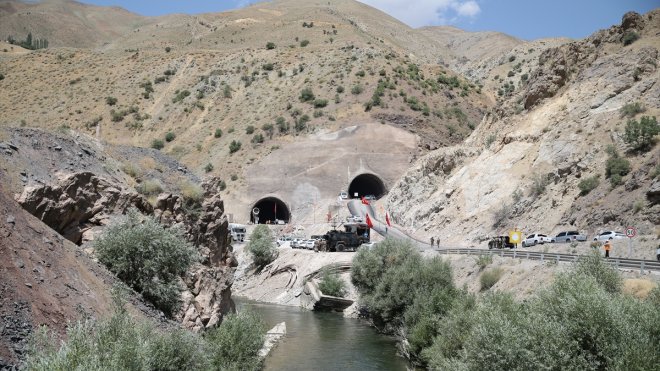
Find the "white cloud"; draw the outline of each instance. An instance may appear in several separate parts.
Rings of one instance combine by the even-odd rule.
[[[385,12],[412,27],[417,27],[452,23],[462,18],[473,18],[479,14],[481,10],[477,2],[473,0],[371,0],[357,0]]]

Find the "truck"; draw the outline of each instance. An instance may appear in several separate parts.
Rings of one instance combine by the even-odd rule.
[[[229,229],[232,240],[236,242],[243,242],[245,238],[246,234],[246,226],[241,224],[231,223],[229,223]]]
[[[491,249],[495,248],[499,249],[508,248],[512,249],[516,246],[514,244],[510,242],[510,237],[508,236],[496,236],[491,239],[488,243],[488,248]]]
[[[320,251],[341,252],[349,250],[354,251],[361,245],[370,241],[370,229],[367,224],[356,222],[354,223],[345,223],[343,232],[335,229],[329,231],[322,236],[322,240],[320,240],[317,249]]]

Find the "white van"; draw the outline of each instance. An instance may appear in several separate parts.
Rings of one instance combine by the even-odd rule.
[[[245,225],[233,223],[229,223],[229,230],[233,241],[239,242],[243,242],[245,238],[246,234],[246,229]]]

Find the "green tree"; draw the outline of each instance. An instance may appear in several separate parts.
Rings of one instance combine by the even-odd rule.
[[[629,119],[625,128],[624,140],[628,144],[635,150],[642,151],[647,151],[653,146],[655,137],[660,133],[660,127],[655,116],[642,116],[640,120]]]
[[[267,265],[275,259],[277,255],[277,252],[270,229],[265,224],[259,224],[254,230],[250,237],[250,241],[247,247],[247,251],[251,254],[255,265],[260,269]]]
[[[612,145],[608,145],[606,150],[609,156],[606,162],[606,177],[610,179],[611,187],[615,187],[622,183],[622,177],[626,175],[630,172],[631,168],[630,162],[626,159],[620,156],[616,148]]]
[[[229,146],[230,154],[232,154],[238,151],[241,147],[241,143],[240,141],[232,140],[232,141]]]
[[[143,218],[136,210],[131,210],[126,216],[121,218],[107,228],[101,236],[95,241],[94,246],[98,259],[104,264],[125,283],[139,292],[148,300],[168,315],[172,315],[180,307],[180,292],[179,279],[199,257],[194,247],[181,236],[181,232],[175,229],[165,229],[151,217]]]

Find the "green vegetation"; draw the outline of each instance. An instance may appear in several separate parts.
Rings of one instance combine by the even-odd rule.
[[[171,50],[171,46],[170,48],[169,46],[165,48],[166,53],[169,53]]]
[[[304,88],[302,90],[299,98],[301,102],[310,102],[314,101],[315,97],[315,96],[311,88]]]
[[[490,148],[490,147],[494,141],[495,141],[496,137],[494,134],[490,134],[486,139],[484,143],[486,147],[486,148]]]
[[[151,148],[157,149],[159,150],[163,148],[164,146],[164,141],[159,139],[154,139],[151,144]]]
[[[158,195],[163,191],[163,187],[161,183],[158,179],[147,179],[139,184],[135,187],[137,192],[141,194],[149,196],[154,195]]]
[[[660,127],[655,116],[642,116],[640,120],[629,119],[626,125],[624,137],[625,142],[631,146],[633,150],[642,151],[647,151],[651,149],[654,143],[655,136],[657,136],[660,132]]]
[[[241,143],[240,141],[232,140],[232,141],[229,146],[230,154],[232,154],[238,151],[241,147]]]
[[[353,261],[352,279],[360,295],[360,300],[380,329],[404,336],[403,350],[418,365],[437,370],[521,370],[549,368],[580,370],[613,369],[655,369],[660,360],[660,354],[655,349],[660,339],[657,324],[660,318],[657,307],[660,303],[660,289],[655,289],[645,301],[620,293],[621,279],[619,273],[600,257],[599,251],[580,259],[569,272],[559,273],[550,286],[520,303],[507,293],[488,291],[477,296],[455,288],[451,278],[451,268],[440,259],[422,259],[412,246],[405,242],[388,240],[371,250],[359,250]]]
[[[288,133],[289,129],[289,125],[283,117],[280,116],[276,118],[276,126],[277,126],[280,133],[284,134]]]
[[[25,40],[21,41],[15,40],[11,35],[7,39],[8,43],[20,46],[26,49],[33,50],[43,49],[48,48],[49,43],[47,39],[37,39],[33,38],[32,32],[29,32]]]
[[[355,84],[351,89],[351,93],[355,95],[358,95],[362,93],[364,89],[360,84]]]
[[[266,71],[273,71],[274,67],[274,64],[272,63],[267,63],[262,65],[262,69]]]
[[[313,102],[313,106],[316,108],[322,108],[327,106],[328,102],[328,100],[324,99],[315,99]]]
[[[493,259],[492,255],[481,255],[476,259],[476,263],[480,270],[482,270],[487,266],[493,262]]]
[[[175,93],[175,97],[172,100],[173,103],[178,103],[182,101],[191,94],[190,91],[186,90],[182,90],[184,91],[178,91]]]
[[[308,41],[310,40],[302,40],[300,43],[300,47],[304,47],[308,46],[310,42]]]
[[[95,241],[94,246],[98,259],[121,280],[140,293],[147,299],[169,316],[178,310],[180,305],[180,292],[179,279],[198,257],[195,248],[183,238],[177,229],[165,229],[157,221],[150,217],[142,217],[136,210],[130,210],[127,214],[105,229],[104,233]]]
[[[295,123],[295,129],[297,133],[304,131],[307,127],[307,122],[311,121],[310,120],[310,117],[306,114],[304,114],[297,119]]]
[[[271,50],[276,48],[276,44],[273,42],[267,42],[266,45],[266,49]]]
[[[214,133],[214,137],[217,138],[221,138],[223,134],[222,129],[218,128],[216,128]]]
[[[232,97],[232,93],[231,95],[232,90],[230,86],[229,85],[225,85],[223,89],[223,97],[226,98],[230,98]]]
[[[250,241],[247,247],[247,251],[251,254],[255,265],[260,269],[267,265],[275,259],[277,255],[277,251],[274,244],[270,229],[265,224],[260,224],[255,228],[250,237]]]
[[[318,286],[321,291],[324,295],[339,297],[343,297],[346,295],[346,291],[345,282],[335,273],[330,272],[328,269],[324,269],[321,274],[321,279]]]
[[[81,321],[69,326],[65,342],[61,342],[55,332],[49,332],[45,326],[38,329],[32,337],[25,366],[27,370],[178,370],[259,370],[262,364],[257,354],[263,343],[265,330],[262,320],[249,311],[228,315],[220,326],[207,332],[202,336],[182,329],[170,328],[162,330],[149,321],[132,318],[124,307],[123,301],[115,296],[115,307],[113,315],[107,319],[97,321],[89,320]]]
[[[546,187],[550,184],[550,180],[548,176],[536,173],[532,175],[532,183],[530,189],[530,196],[535,197],[542,195],[545,191]]]
[[[251,140],[252,143],[255,144],[259,144],[263,143],[265,139],[264,138],[263,134],[259,133],[257,134],[255,134]]]
[[[346,89],[342,86],[337,86],[336,91],[339,94],[343,93],[345,90]]]
[[[489,289],[497,283],[500,279],[503,274],[503,269],[499,268],[494,268],[489,270],[482,273],[479,280],[481,292]]]
[[[211,163],[207,163],[204,168],[205,172],[207,173],[211,172],[214,168],[214,167]]]
[[[608,145],[606,150],[609,156],[606,163],[606,178],[609,178],[611,184],[613,188],[621,184],[622,182],[622,177],[626,175],[630,172],[631,168],[630,162],[625,158],[621,157],[616,149],[613,145]]]
[[[635,42],[636,41],[640,38],[639,34],[633,31],[628,31],[623,35],[622,40],[623,44],[627,46]]]
[[[167,132],[165,136],[165,140],[168,142],[172,142],[176,137],[176,135],[172,132]]]
[[[620,116],[623,117],[628,117],[632,118],[637,115],[637,114],[642,113],[646,110],[644,106],[640,103],[638,102],[633,102],[635,103],[630,103],[625,105],[619,110],[620,112]]]
[[[598,175],[597,175],[582,179],[578,184],[578,188],[580,189],[580,195],[585,196],[598,186],[600,182],[599,177]]]
[[[4,80],[5,76],[4,74],[0,73],[0,81],[3,80]]]
[[[256,128],[252,125],[248,125],[246,128],[246,134],[248,134],[249,135],[254,133],[255,129]]]
[[[118,101],[117,98],[109,96],[107,96],[105,102],[106,100],[106,104],[110,106],[114,106],[117,102]]]

